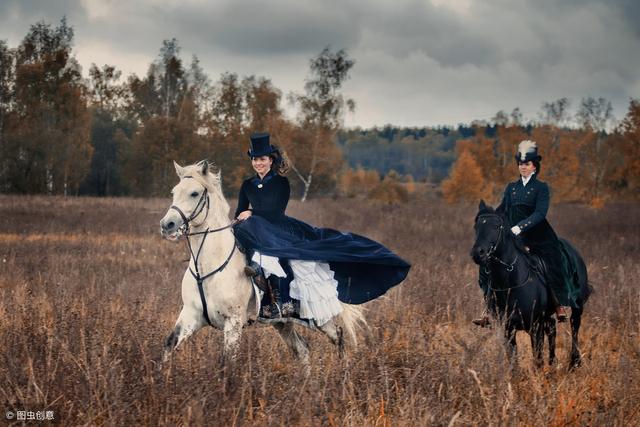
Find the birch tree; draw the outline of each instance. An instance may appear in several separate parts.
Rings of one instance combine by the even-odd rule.
[[[345,99],[340,92],[343,84],[349,77],[349,73],[355,62],[349,58],[345,50],[333,52],[326,46],[319,55],[310,61],[310,74],[306,82],[304,95],[293,95],[292,99],[299,107],[300,123],[304,140],[298,139],[292,141],[292,149],[290,155],[292,169],[304,185],[302,201],[306,200],[319,168],[323,163],[330,168],[335,167],[341,163],[341,154],[335,143],[337,133],[342,126],[345,110],[355,110],[355,102],[351,99]]]
[[[582,100],[576,116],[577,120],[584,130],[584,135],[582,139],[581,162],[584,180],[590,184],[591,203],[595,206],[600,206],[605,195],[603,191],[605,176],[611,173],[614,166],[614,146],[607,141],[607,130],[613,123],[613,109],[610,101],[600,98],[587,97]]]

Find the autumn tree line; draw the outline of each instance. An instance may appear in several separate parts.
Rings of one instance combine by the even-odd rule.
[[[188,64],[181,58],[178,40],[163,40],[157,59],[151,63],[145,76],[130,75],[125,79],[114,66],[93,64],[85,77],[73,54],[73,31],[64,18],[57,27],[42,21],[33,25],[18,47],[12,48],[0,40],[0,193],[45,194],[133,195],[140,196],[167,195],[176,180],[172,162],[191,163],[207,157],[222,170],[226,191],[233,195],[251,170],[247,155],[250,133],[269,130],[275,143],[289,156],[293,188],[302,198],[334,189],[343,166],[343,158],[335,141],[345,110],[354,108],[353,101],[342,96],[340,90],[354,63],[343,50],[336,51],[326,48],[310,61],[309,74],[302,92],[288,95],[288,100],[296,106],[297,116],[294,120],[286,118],[282,108],[283,94],[266,77],[254,76],[240,77],[234,73],[224,73],[215,83],[206,75],[195,55]]]
[[[222,169],[225,192],[233,196],[251,170],[246,154],[250,133],[269,130],[275,143],[285,151],[291,164],[290,178],[295,196],[305,199],[314,195],[336,195],[371,198],[389,203],[408,201],[412,193],[419,193],[420,183],[438,184],[447,202],[497,197],[506,182],[515,179],[513,154],[520,139],[536,139],[544,158],[541,176],[551,184],[556,199],[587,202],[597,206],[613,198],[638,198],[640,167],[640,101],[631,99],[626,118],[616,123],[609,101],[585,97],[572,115],[569,100],[563,98],[543,105],[539,120],[525,122],[517,108],[510,115],[499,111],[491,121],[450,127],[343,129],[343,113],[356,107],[354,101],[343,96],[341,90],[355,62],[343,51],[326,48],[310,60],[307,80],[299,93],[283,94],[267,77],[224,73],[215,82],[206,74],[195,55],[189,62],[181,58],[178,40],[163,40],[158,55],[144,76],[125,76],[112,65],[92,65],[85,76],[73,54],[73,30],[63,18],[57,27],[41,21],[33,25],[17,48],[0,40],[0,193],[118,196],[123,195],[147,196],[166,195],[175,182],[172,160],[187,164],[207,157]],[[281,106],[287,100],[297,112],[295,119],[287,118]]]
[[[626,116],[618,123],[613,117],[611,103],[603,98],[588,97],[582,99],[574,116],[569,111],[570,100],[563,98],[543,105],[540,121],[534,125],[523,125],[518,114],[509,116],[500,111],[494,119],[493,131],[489,133],[478,128],[473,136],[456,142],[456,160],[452,167],[448,178],[443,181],[441,187],[446,200],[452,202],[465,200],[494,199],[500,196],[506,183],[514,180],[517,175],[514,159],[517,144],[524,139],[536,140],[542,158],[540,176],[550,185],[555,201],[562,201],[587,203],[594,207],[601,207],[609,200],[636,199],[640,198],[640,100],[631,99]]]

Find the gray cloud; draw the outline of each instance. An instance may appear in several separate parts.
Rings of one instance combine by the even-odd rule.
[[[532,119],[542,103],[564,96],[574,98],[574,106],[583,96],[602,96],[612,100],[619,117],[626,111],[629,97],[640,97],[640,3],[634,0],[451,0],[447,2],[422,0],[357,0],[318,2],[309,0],[177,1],[145,0],[135,1],[65,0],[53,2],[30,0],[6,0],[0,3],[0,38],[8,38],[14,46],[23,38],[31,24],[43,18],[55,25],[64,14],[76,31],[77,54],[86,69],[90,61],[109,62],[128,72],[144,73],[148,64],[155,58],[163,39],[174,37],[179,39],[185,59],[196,53],[213,80],[224,71],[267,76],[285,92],[302,90],[309,59],[327,45],[346,49],[357,62],[345,91],[358,102],[357,112],[346,120],[348,124],[370,125],[388,123],[416,125],[459,122],[491,117],[498,110],[519,107]]]

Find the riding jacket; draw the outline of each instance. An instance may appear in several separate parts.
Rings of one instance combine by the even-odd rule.
[[[507,212],[512,227],[518,225],[524,234],[525,233],[524,237],[532,234],[536,234],[536,228],[546,217],[549,207],[550,199],[549,188],[546,183],[537,180],[536,174],[533,174],[526,185],[523,185],[522,178],[507,185],[505,189],[502,201],[497,210]]]
[[[290,197],[290,185],[288,179],[272,170],[261,179],[258,175],[252,177],[245,180],[241,187],[238,198],[238,205],[234,217],[237,217],[242,212],[249,209],[249,204],[251,204],[251,211],[253,215],[261,216],[270,221],[281,219],[285,215],[285,211]]]

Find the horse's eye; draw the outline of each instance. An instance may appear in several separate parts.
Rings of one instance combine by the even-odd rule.
[[[194,192],[191,193],[191,197],[195,198],[196,197],[197,197],[199,193],[194,191]]]

